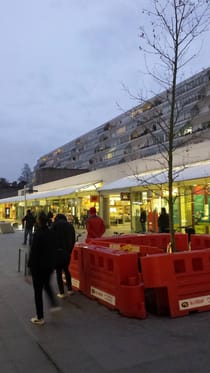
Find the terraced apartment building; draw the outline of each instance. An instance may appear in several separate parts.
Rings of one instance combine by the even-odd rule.
[[[169,122],[170,108],[170,89],[155,96],[126,112],[75,139],[44,155],[39,159],[35,167],[35,172],[39,173],[43,170],[48,168],[55,169],[80,170],[91,171],[147,157],[161,152],[168,142],[168,134],[167,127]],[[174,143],[178,148],[186,143],[191,144],[200,142],[204,139],[210,138],[210,68],[202,71],[177,85],[176,96],[176,117]]]

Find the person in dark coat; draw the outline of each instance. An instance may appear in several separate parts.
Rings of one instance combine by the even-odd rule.
[[[53,215],[52,211],[49,211],[47,215],[48,219],[48,226],[51,227],[53,219]]]
[[[64,271],[67,288],[67,292],[70,296],[73,294],[71,278],[71,275],[69,270],[69,266],[71,258],[71,254],[75,243],[75,231],[74,227],[72,223],[68,222],[66,216],[63,214],[57,214],[54,222],[51,228],[56,234],[56,246],[57,244],[56,253],[56,269],[57,281],[59,292],[57,295],[60,298],[64,298],[66,295],[64,289],[63,273]]]
[[[146,226],[147,216],[146,211],[142,208],[141,207],[140,220],[142,231],[142,233],[146,233]]]
[[[36,310],[37,315],[31,319],[32,324],[42,325],[46,322],[44,320],[43,301],[43,289],[45,290],[50,302],[52,312],[62,309],[59,307],[51,286],[50,282],[52,274],[55,268],[56,240],[55,233],[49,229],[47,225],[48,221],[48,217],[43,212],[39,214],[37,221],[37,229],[34,234],[30,251],[28,263],[32,277],[33,286],[34,290],[35,304]]]
[[[159,233],[168,233],[169,231],[169,215],[166,211],[165,207],[162,207],[161,210],[161,212],[158,218],[158,221]]]
[[[26,245],[27,243],[27,239],[29,235],[29,244],[31,247],[32,238],[33,228],[35,224],[36,220],[30,209],[28,209],[25,216],[23,217],[22,221],[22,225],[24,229],[24,240],[23,245]]]

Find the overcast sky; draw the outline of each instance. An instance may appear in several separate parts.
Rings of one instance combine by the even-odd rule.
[[[0,127],[1,135],[0,158],[0,176],[10,181],[17,180],[25,162],[33,169],[38,159],[43,155],[115,117],[137,104],[123,88],[122,83],[135,93],[140,89],[148,89],[147,84],[142,75],[143,57],[139,50],[139,26],[143,21],[141,10],[148,0],[0,0],[0,46],[1,50],[0,71]],[[210,66],[210,50],[209,46],[210,32],[204,35],[206,42],[199,53],[198,57],[189,65],[188,72],[189,76],[205,68]]]

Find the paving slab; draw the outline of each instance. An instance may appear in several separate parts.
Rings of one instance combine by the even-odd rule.
[[[142,320],[124,317],[114,310],[109,309],[95,301],[87,298],[79,292],[68,298],[60,301],[63,310],[56,314],[50,314],[48,302],[44,298],[46,324],[42,326],[32,325],[29,320],[35,313],[32,285],[25,280],[23,266],[18,273],[18,250],[21,246],[23,238],[23,232],[17,230],[14,234],[0,234],[0,366],[3,373],[17,372],[22,373],[52,373],[56,372],[65,373],[100,373],[133,373],[137,372],[148,373],[187,373],[210,372],[210,356],[209,352],[210,340],[209,326],[210,322],[210,312],[198,313],[175,319],[148,314],[146,319]],[[52,285],[57,292],[56,282],[54,276]]]

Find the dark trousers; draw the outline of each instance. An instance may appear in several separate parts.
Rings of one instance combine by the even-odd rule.
[[[72,290],[71,274],[70,273],[69,269],[68,269],[70,261],[70,257],[69,256],[65,258],[59,263],[57,263],[56,270],[57,281],[58,287],[60,294],[64,294],[64,285],[62,275],[64,271],[66,282],[68,290]]]
[[[142,232],[142,233],[146,233],[146,222],[141,222]]]
[[[32,276],[34,292],[34,296],[37,315],[38,320],[39,319],[43,318],[44,314],[43,307],[43,289],[44,289],[51,305],[53,307],[57,306],[58,304],[56,300],[50,283],[52,272],[52,270],[47,270],[44,272],[39,272],[33,273],[33,270],[32,272]]]
[[[25,228],[24,233],[24,244],[27,244],[27,239],[29,235],[29,245],[31,246],[33,234],[32,232],[33,228]]]

